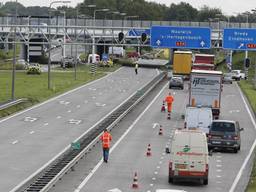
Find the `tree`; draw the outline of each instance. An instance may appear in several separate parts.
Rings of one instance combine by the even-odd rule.
[[[208,6],[204,6],[199,10],[197,20],[200,21],[207,21],[211,18],[215,18],[220,16],[217,15],[223,15],[221,10],[217,8],[209,8]]]

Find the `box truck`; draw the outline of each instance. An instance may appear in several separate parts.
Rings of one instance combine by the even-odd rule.
[[[189,77],[190,73],[191,73],[192,61],[192,52],[190,51],[176,51],[174,52],[173,61],[173,74],[176,75],[183,75]]]
[[[192,70],[190,79],[189,88],[189,106],[196,107],[198,106],[203,107],[209,107],[212,109],[213,117],[214,119],[218,119],[220,112],[221,101],[222,83],[222,73],[221,71],[199,70]]]
[[[193,62],[192,69],[207,70],[214,70],[215,68],[214,59],[215,61],[215,55],[209,54],[195,54],[194,57]]]

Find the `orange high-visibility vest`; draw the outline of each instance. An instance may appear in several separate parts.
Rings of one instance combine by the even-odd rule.
[[[174,97],[171,95],[167,95],[169,96],[166,96],[165,100],[167,104],[168,112],[171,112],[172,110],[172,104],[174,100]]]
[[[104,132],[100,139],[101,139],[102,143],[102,147],[105,148],[109,148],[110,146],[110,142],[112,139],[112,137],[110,133],[106,132]]]

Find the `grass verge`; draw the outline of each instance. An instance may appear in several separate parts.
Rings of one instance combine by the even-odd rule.
[[[43,73],[40,75],[28,75],[23,71],[16,72],[15,85],[15,98],[27,98],[29,102],[22,103],[4,110],[0,111],[0,117],[6,116],[23,109],[31,106],[35,104],[46,100],[50,98],[65,92],[69,90],[82,85],[99,78],[102,77],[108,73],[116,70],[119,66],[115,65],[114,67],[110,68],[98,68],[95,75],[90,74],[89,67],[83,66],[78,67],[77,72],[77,80],[74,79],[74,72],[70,70],[56,70],[51,73],[51,82],[52,88],[48,90],[48,77],[47,73]],[[11,96],[12,79],[12,75],[11,71],[0,71],[0,103],[10,100]]]

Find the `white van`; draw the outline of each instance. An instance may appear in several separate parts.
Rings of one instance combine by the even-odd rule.
[[[197,128],[198,128],[207,134],[209,133],[209,129],[213,119],[212,113],[212,109],[208,107],[187,107],[185,113],[185,117],[184,128],[190,129]]]
[[[174,134],[173,139],[171,145],[171,157],[169,163],[169,183],[173,183],[178,179],[190,181],[194,179],[199,180],[202,184],[207,185],[208,183],[208,179],[209,163],[208,154],[207,139],[205,133],[198,129],[193,130],[183,129],[177,129]]]

